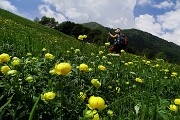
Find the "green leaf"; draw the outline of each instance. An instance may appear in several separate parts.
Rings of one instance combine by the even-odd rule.
[[[0,112],[1,112],[3,108],[7,106],[11,101],[13,97],[14,93],[5,104],[0,108]]]
[[[29,119],[27,120],[33,120],[33,115],[37,106],[38,103],[40,99],[40,96],[39,96],[36,101],[30,113]]]

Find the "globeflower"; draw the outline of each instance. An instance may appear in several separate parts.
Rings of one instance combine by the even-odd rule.
[[[4,74],[11,70],[9,66],[5,65],[7,66],[2,66],[1,68],[1,72]]]
[[[16,59],[15,59],[10,63],[14,66],[16,66],[20,65],[20,59],[18,58]]]
[[[180,99],[175,99],[174,102],[176,105],[180,105]]]
[[[134,79],[136,80],[136,82],[142,83],[143,82],[142,79],[138,78]]]
[[[177,72],[172,72],[171,76],[173,77],[177,76]]]
[[[175,111],[175,113],[178,109],[179,108],[175,105],[170,105],[169,108],[171,111]]]
[[[98,79],[92,79],[91,82],[93,85],[94,86],[97,88],[99,88],[101,86],[101,82],[98,81]]]
[[[99,53],[100,55],[104,53],[103,51],[99,51]]]
[[[7,75],[15,76],[17,74],[17,70],[9,70],[7,73]]]
[[[45,101],[46,100],[50,100],[54,99],[56,94],[53,92],[46,92],[48,93],[41,94],[41,100]]]
[[[80,64],[79,69],[81,71],[88,72],[89,70],[88,65],[87,65],[83,63],[84,64]]]
[[[26,79],[26,81],[31,82],[35,81],[34,80],[32,76],[28,76]]]
[[[42,50],[43,52],[46,51],[46,48],[43,48]]]
[[[99,120],[99,115],[96,110],[91,111],[93,110],[87,110],[85,114],[85,118],[89,120]]]
[[[124,53],[125,53],[125,51],[123,49],[119,52]]]
[[[104,44],[106,45],[104,46],[109,46],[110,44],[110,42],[108,42]]]
[[[10,56],[8,54],[4,53],[3,52],[0,56],[0,62],[5,62],[5,63],[9,61],[10,60]]]
[[[103,71],[107,70],[106,69],[106,67],[102,65],[99,65],[98,68],[99,69]]]
[[[52,54],[48,53],[46,53],[45,56],[46,59],[54,59],[55,58]]]
[[[89,104],[86,105],[92,110],[95,109],[102,110],[106,107],[104,99],[100,97],[91,96],[88,101]]]
[[[72,67],[71,66],[69,63],[63,62],[65,63],[62,63],[55,65],[55,69],[54,69],[56,74],[61,75],[65,75],[71,72]]]

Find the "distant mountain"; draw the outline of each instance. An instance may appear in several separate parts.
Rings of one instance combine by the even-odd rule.
[[[128,49],[129,47],[129,52],[141,55],[145,55],[144,54],[149,58],[162,57],[162,53],[163,55],[163,59],[166,59],[167,61],[176,63],[180,64],[180,46],[177,45],[171,42],[169,42],[165,40],[151,34],[140,30],[134,29],[126,29],[122,30],[122,33],[126,34],[129,40]],[[92,29],[97,29],[102,30],[105,35],[106,35],[108,31],[114,31],[114,30],[103,26],[95,22],[89,22],[91,23],[87,23],[83,24],[83,25]]]

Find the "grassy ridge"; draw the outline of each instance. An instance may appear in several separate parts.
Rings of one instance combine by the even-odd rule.
[[[137,120],[152,119],[157,120],[172,119],[179,120],[180,116],[180,110],[175,109],[173,108],[169,109],[170,105],[174,105],[174,99],[180,98],[180,75],[180,67],[160,60],[151,61],[145,58],[123,52],[119,55],[115,54],[108,54],[107,47],[103,46],[99,47],[92,44],[87,44],[79,41],[49,28],[42,26],[31,21],[27,20],[3,10],[0,10],[0,42],[0,54],[7,53],[12,56],[10,60],[0,64],[1,69],[0,84],[0,98],[1,106],[4,106],[0,115],[0,119],[34,119],[38,120],[45,119],[62,119],[83,120],[90,116],[86,114],[90,109],[87,105],[88,103],[97,110],[96,119],[100,118],[106,120],[126,120],[124,119]],[[56,65],[63,62],[68,62],[72,67],[67,75],[58,75],[50,70],[54,70],[55,66]],[[9,66],[11,70],[17,70],[13,75],[11,71],[6,73],[1,70],[3,66]],[[103,98],[97,101],[97,99],[90,102],[89,98],[94,95]],[[97,83],[94,85],[91,80],[96,78],[101,84]],[[14,60],[19,60],[20,62],[16,65],[14,65]],[[82,68],[79,66],[83,63],[88,66]],[[80,95],[80,91],[84,93],[84,98]],[[51,52],[52,56],[44,56]],[[104,107],[103,99],[107,106],[108,107]],[[98,66],[101,65],[105,67],[105,69],[100,67]],[[63,72],[70,70],[66,68]],[[43,52],[42,48],[47,48]],[[178,104],[176,108],[180,108]],[[105,108],[101,110],[97,108]],[[47,96],[42,96],[48,94]]]

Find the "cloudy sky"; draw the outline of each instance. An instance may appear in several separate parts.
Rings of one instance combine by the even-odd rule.
[[[64,21],[72,21],[76,23],[84,23],[93,21],[101,24],[104,26],[112,28],[116,28],[118,27],[124,29],[136,28],[150,33],[154,35],[176,44],[180,45],[180,0],[0,0],[0,7],[16,14],[32,20],[37,17],[40,18],[43,16],[52,17],[56,19],[60,23]]]

